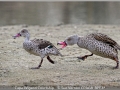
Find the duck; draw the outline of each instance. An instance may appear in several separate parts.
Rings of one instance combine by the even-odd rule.
[[[87,57],[92,56],[93,56],[93,54],[106,58],[108,58],[114,60],[116,63],[116,67],[115,65],[114,69],[118,69],[119,67],[118,52],[119,49],[120,51],[120,47],[116,41],[111,38],[107,35],[102,33],[90,33],[90,34],[83,36],[76,35],[72,35],[68,37],[63,41],[57,43],[57,45],[62,45],[61,49],[65,48],[67,45],[71,45],[71,46],[75,44],[76,44],[81,48],[83,48],[91,52],[91,54],[82,56],[83,57],[76,57],[79,59],[85,60]]]
[[[22,29],[21,31],[14,36],[13,37],[15,40],[18,36],[19,37],[23,36],[25,39],[23,43],[23,48],[29,53],[34,55],[39,56],[41,57],[41,61],[37,67],[33,67],[30,69],[39,69],[41,67],[43,60],[44,57],[47,57],[47,59],[50,63],[54,64],[55,63],[50,57],[50,55],[63,56],[59,51],[59,49],[58,49],[49,41],[42,39],[36,39],[36,38],[32,40],[30,40],[30,35],[27,29]]]

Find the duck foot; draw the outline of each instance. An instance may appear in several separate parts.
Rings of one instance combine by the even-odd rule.
[[[31,67],[33,68],[29,68],[32,69],[39,69],[41,67]]]
[[[39,67],[33,67],[29,69],[39,69],[41,67],[43,60],[42,58],[41,61],[39,65],[37,66]]]
[[[115,68],[114,66],[113,69],[118,69],[119,68],[118,64]]]
[[[93,52],[92,54],[83,56],[81,57],[77,57],[78,59],[82,59],[83,61],[89,56],[93,56]]]
[[[78,59],[82,59],[83,61],[88,57],[82,56],[84,57],[77,57]]]
[[[118,69],[120,67],[115,66],[117,67],[113,67],[113,69]]]

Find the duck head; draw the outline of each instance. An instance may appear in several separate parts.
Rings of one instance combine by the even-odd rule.
[[[25,37],[29,36],[28,30],[26,29],[22,29],[21,31],[14,36],[12,37],[15,39],[18,37],[22,36]]]
[[[78,40],[78,36],[76,35],[73,35],[69,36],[69,37],[64,40],[66,41],[58,42],[57,45],[62,45],[61,49],[62,48],[63,48],[67,46],[68,45],[72,45],[77,44]]]

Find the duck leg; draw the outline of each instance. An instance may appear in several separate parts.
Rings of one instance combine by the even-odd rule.
[[[78,57],[76,58],[84,60],[89,56],[93,56],[93,52],[92,54],[83,56],[82,57]]]
[[[116,61],[116,66],[112,69],[118,69],[119,67],[119,61],[116,57],[115,59],[112,59]]]
[[[47,57],[48,61],[52,63],[53,65],[54,63],[54,62],[48,55]]]
[[[37,66],[39,67],[33,67],[30,69],[39,69],[41,67],[43,60],[42,58],[41,61],[39,65]]]

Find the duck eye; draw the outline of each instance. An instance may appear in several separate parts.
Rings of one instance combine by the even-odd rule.
[[[68,38],[68,41],[71,41],[71,38]]]
[[[26,32],[24,31],[23,29],[22,33]]]

